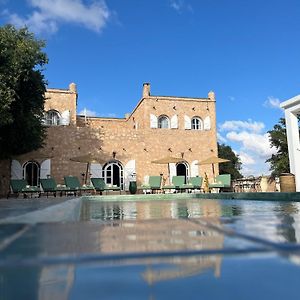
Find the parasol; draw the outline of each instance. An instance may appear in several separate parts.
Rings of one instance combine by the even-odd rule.
[[[53,155],[48,154],[40,151],[31,151],[31,152],[14,156],[12,157],[13,159],[22,160],[44,160],[53,158]]]
[[[87,164],[86,169],[85,177],[84,180],[84,184],[86,184],[90,166],[91,163],[103,163],[106,161],[98,157],[102,154],[101,153],[97,153],[95,154],[91,153],[87,153],[87,154],[70,158],[70,160],[76,162],[85,163]]]
[[[212,156],[204,160],[199,162],[199,163],[196,164],[198,165],[202,165],[211,164],[212,166],[213,178],[215,178],[214,164],[224,163],[226,162],[230,162],[230,160],[222,158],[216,157],[217,156]]]
[[[151,163],[158,164],[168,164],[168,168],[169,182],[170,180],[170,168],[169,163],[176,163],[181,162],[184,160],[181,158],[169,156],[165,156],[167,157],[163,157],[163,158],[152,161],[151,162]]]

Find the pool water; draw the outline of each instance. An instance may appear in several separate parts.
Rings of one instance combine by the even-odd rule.
[[[76,222],[48,222],[31,225],[25,224],[0,224],[1,251],[0,266],[0,299],[184,299],[295,299],[299,297],[300,259],[300,202],[227,200],[182,199],[181,200],[123,201],[83,200],[81,207],[80,221]]]

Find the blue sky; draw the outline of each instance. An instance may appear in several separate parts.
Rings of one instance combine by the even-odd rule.
[[[12,23],[18,26],[26,25],[40,38],[47,41],[46,49],[49,59],[45,74],[51,88],[67,88],[70,82],[74,82],[79,86],[78,113],[85,108],[92,114],[99,116],[111,116],[122,117],[133,109],[141,97],[143,82],[150,82],[152,95],[166,95],[200,97],[205,97],[211,89],[216,93],[217,105],[217,122],[220,141],[231,146],[241,158],[243,163],[243,174],[269,174],[268,167],[264,162],[274,151],[269,145],[267,131],[273,128],[283,114],[278,104],[300,93],[300,84],[299,74],[300,66],[300,0],[244,0],[108,0],[104,1],[70,0],[0,0],[0,24]]]

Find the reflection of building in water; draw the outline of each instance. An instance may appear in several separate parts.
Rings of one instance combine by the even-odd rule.
[[[56,299],[65,300],[69,299],[69,294],[73,284],[74,280],[74,276],[75,266],[66,265],[61,266],[49,266],[42,268],[39,279],[39,285],[38,300],[47,300]]]
[[[223,235],[203,225],[189,221],[187,217],[198,217],[204,214],[206,220],[215,225],[220,226],[219,217],[221,211],[218,202],[206,201],[177,202],[165,201],[153,202],[137,202],[136,209],[137,219],[144,218],[157,218],[154,220],[137,220],[133,222],[127,221],[114,223],[114,226],[105,226],[99,233],[100,252],[107,253],[162,252],[197,250],[208,249],[223,249]],[[216,276],[220,274],[221,256],[196,256],[191,258],[178,257],[168,261],[168,269],[160,270],[155,270],[149,269],[143,274],[143,278],[150,283],[157,281],[180,277],[189,276],[193,274],[201,273],[209,269],[213,269]]]
[[[177,261],[171,261],[175,265],[173,266],[168,265],[161,269],[153,268],[149,265],[147,269],[142,275],[142,276],[147,283],[151,285],[153,283],[165,280],[170,280],[176,278],[191,276],[198,274],[198,275],[207,271],[214,269],[214,274],[216,277],[220,277],[221,260],[221,256],[215,256],[209,255],[211,256],[196,256],[189,258],[178,258]]]
[[[88,203],[84,209],[84,218],[96,215],[95,222],[75,223],[65,223],[63,227],[64,233],[60,232],[61,224],[56,223],[39,226],[38,240],[34,242],[45,256],[77,255],[88,254],[146,253],[151,252],[162,253],[166,252],[211,249],[222,249],[224,238],[222,234],[195,222],[191,222],[188,218],[196,218],[202,215],[202,220],[206,220],[215,225],[220,226],[219,218],[220,214],[220,208],[218,203],[214,201],[190,200],[192,201],[176,201],[130,202]],[[148,265],[147,269],[140,275],[149,285],[162,280],[169,280],[174,278],[190,276],[213,270],[215,276],[220,276],[221,256],[209,256],[199,255],[190,257],[174,256],[167,259],[159,258],[142,260]],[[33,274],[38,293],[38,300],[59,299],[68,299],[74,282],[75,265],[54,265],[40,268]],[[110,220],[115,219],[113,222],[97,223],[98,215]],[[149,220],[135,219],[143,216]],[[123,262],[127,264],[128,260]]]
[[[199,199],[187,199],[189,200],[175,201],[143,201],[131,202],[127,201],[121,202],[105,202],[99,203],[99,201],[87,201],[83,203],[81,217],[82,220],[96,220],[98,219],[102,221],[111,220],[130,220],[135,219],[139,220],[160,219],[196,218],[203,216],[214,217],[219,217],[221,214],[221,207],[215,201]]]

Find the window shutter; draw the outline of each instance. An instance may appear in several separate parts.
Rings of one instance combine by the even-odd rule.
[[[135,177],[135,160],[131,160],[125,165],[124,169],[125,185],[125,190],[128,191],[129,189],[129,185],[130,181],[134,179],[133,174]]]
[[[51,176],[51,159],[47,159],[45,160],[41,163],[40,174],[40,178],[43,179],[49,178],[48,177],[47,175]]]
[[[93,178],[100,178],[104,177],[102,175],[102,168],[101,164],[97,163],[91,163],[90,166],[90,175],[91,173],[90,177]]]
[[[142,183],[146,185],[149,184],[149,175],[145,175],[144,178],[144,182]]]
[[[177,129],[178,127],[178,119],[177,115],[174,115],[171,119],[171,128],[173,129]]]
[[[199,165],[197,165],[198,161],[199,160],[194,160],[193,162],[192,160],[191,167],[191,177],[194,177],[199,176]]]
[[[204,120],[204,130],[210,130],[211,128],[211,123],[210,118],[208,115]]]
[[[191,129],[191,118],[185,115],[184,118],[185,129]]]
[[[47,125],[47,113],[44,112],[43,114],[43,118],[41,120],[42,125]]]
[[[70,123],[70,111],[68,110],[64,111],[63,111],[61,115],[60,124],[61,125],[69,125]]]
[[[11,165],[11,179],[23,179],[23,169],[20,163],[16,160],[12,160]]]
[[[156,116],[152,114],[150,114],[150,128],[157,128],[158,126],[158,121]]]
[[[169,181],[170,179],[170,184],[172,184],[172,180],[173,176],[176,176],[176,164],[174,163],[169,163],[169,166],[170,174],[167,174],[170,176]]]

